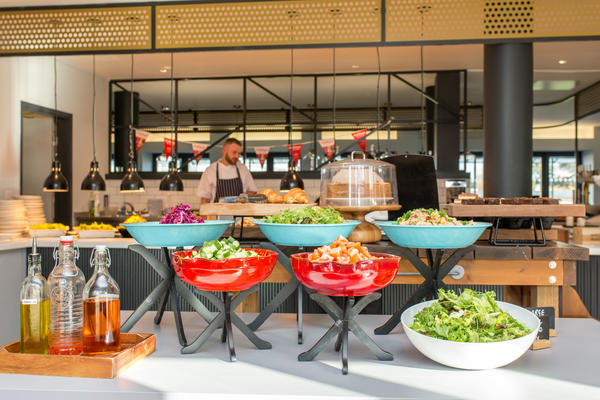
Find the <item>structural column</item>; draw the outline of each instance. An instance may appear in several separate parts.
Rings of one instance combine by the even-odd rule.
[[[491,197],[507,197],[530,196],[532,183],[531,172],[532,153],[533,69],[532,43],[505,43],[503,44],[488,44],[484,46],[484,130],[485,134],[484,157],[484,195]]]

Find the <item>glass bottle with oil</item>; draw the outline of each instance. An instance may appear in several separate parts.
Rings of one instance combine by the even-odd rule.
[[[21,353],[29,353],[48,354],[48,348],[49,301],[47,283],[41,272],[41,259],[40,255],[37,251],[37,242],[35,236],[33,239],[32,250],[28,257],[28,274],[21,285],[20,296],[20,349]]]
[[[94,267],[94,273],[85,286],[83,295],[84,303],[83,352],[87,354],[100,354],[116,352],[120,351],[120,291],[118,285],[108,271],[111,261],[107,246],[97,245],[92,255],[91,263]]]

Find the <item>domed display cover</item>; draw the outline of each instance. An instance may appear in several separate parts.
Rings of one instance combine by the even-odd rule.
[[[352,155],[352,158],[332,163],[322,167],[321,172],[321,185],[320,206],[373,206],[397,204],[397,194],[396,167],[392,164],[381,161],[366,159],[355,159]]]

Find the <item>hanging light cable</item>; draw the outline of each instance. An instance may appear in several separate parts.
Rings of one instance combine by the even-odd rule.
[[[376,127],[379,127],[380,123],[380,87],[381,67],[380,50],[377,45],[376,50],[378,67],[376,91],[376,114],[377,112],[376,119]],[[380,147],[379,128],[376,133],[377,145],[377,153],[375,158],[379,157],[380,153]]]
[[[159,186],[159,190],[164,191],[183,191],[183,183],[178,171],[177,162],[178,158],[177,153],[177,134],[176,132],[178,124],[175,123],[175,113],[174,109],[175,101],[173,69],[174,64],[173,59],[173,52],[171,52],[170,59],[170,64],[171,70],[170,81],[171,127],[171,140],[174,140],[174,147],[171,154],[171,159],[169,163],[169,169],[167,174],[162,178]]]
[[[69,192],[69,185],[67,180],[61,170],[61,164],[58,160],[58,135],[57,131],[58,127],[57,93],[57,71],[56,56],[53,57],[54,77],[54,123],[52,140],[53,150],[53,159],[50,173],[45,180],[43,186],[43,192]]]
[[[427,131],[426,133],[426,112],[425,107],[426,101],[424,91],[425,90],[424,85],[424,48],[422,44],[420,46],[420,80],[421,102],[421,121],[420,125],[421,147],[421,154],[425,153]],[[425,21],[424,17],[431,7],[432,6],[427,5],[423,5],[418,7],[421,17],[421,44],[424,38],[424,25]]]
[[[99,164],[96,158],[95,133],[95,111],[96,89],[96,64],[95,55],[92,55],[93,66],[92,71],[92,85],[93,93],[92,119],[92,135],[93,155],[93,159],[90,164],[90,168],[88,174],[81,183],[81,190],[102,191],[106,190],[106,186],[104,180],[99,172]],[[100,20],[96,19],[88,21],[94,25],[99,24]]]
[[[285,192],[290,190],[296,187],[304,189],[303,180],[296,171],[295,163],[290,153],[288,170],[280,182],[280,191]],[[288,125],[288,138],[289,152],[293,152],[292,126],[293,122],[293,114],[294,110],[293,103],[293,93],[294,71],[294,51],[291,47],[290,62],[291,69],[290,72],[290,93]],[[297,11],[291,10],[287,12],[290,19],[290,32],[292,45],[294,40],[293,24],[293,20],[297,15]]]
[[[133,79],[134,69],[134,54],[131,52],[130,94],[130,120],[128,136],[129,138],[129,159],[126,171],[126,174],[120,184],[120,192],[125,193],[129,193],[144,192],[145,190],[143,181],[137,171],[137,165],[135,159],[133,143],[133,139],[135,132],[133,125],[134,113],[134,94],[133,87],[134,83]],[[130,20],[133,22],[133,16]]]

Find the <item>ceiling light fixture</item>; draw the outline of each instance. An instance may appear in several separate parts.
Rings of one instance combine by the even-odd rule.
[[[296,171],[296,166],[291,154],[290,154],[288,170],[280,182],[280,191],[286,192],[294,188],[299,188],[304,189],[303,181],[299,174]],[[288,144],[290,147],[288,151],[292,154],[292,138],[293,106],[293,92],[294,70],[294,53],[293,48],[291,48],[290,91],[290,104],[288,122]],[[294,39],[293,32],[293,19],[298,15],[296,11],[290,10],[288,13],[290,20],[290,24],[291,42],[293,43]]]
[[[93,159],[90,164],[90,169],[88,174],[84,179],[81,185],[81,190],[102,191],[106,190],[105,182],[99,171],[99,165],[96,158],[95,135],[95,111],[96,89],[96,66],[95,55],[92,55],[93,66],[92,73],[93,102],[92,113],[92,135],[93,155]],[[98,25],[101,21],[96,18],[88,20],[94,26]]]
[[[53,57],[54,73],[54,122],[52,142],[53,146],[53,159],[50,173],[45,180],[43,186],[43,192],[69,192],[69,185],[67,180],[61,170],[61,164],[58,160],[58,138],[57,129],[58,121],[57,98],[57,77],[56,56]]]
[[[568,62],[565,60],[559,60],[558,63],[562,65],[566,64]]]
[[[129,142],[129,159],[126,170],[126,174],[120,184],[120,193],[139,193],[145,191],[144,183],[137,171],[137,165],[135,159],[133,143],[135,131],[133,126],[134,112],[134,93],[133,89],[134,81],[133,83],[134,65],[134,54],[131,53],[130,96],[130,101],[129,130],[128,134]],[[130,17],[131,24],[136,17]]]

